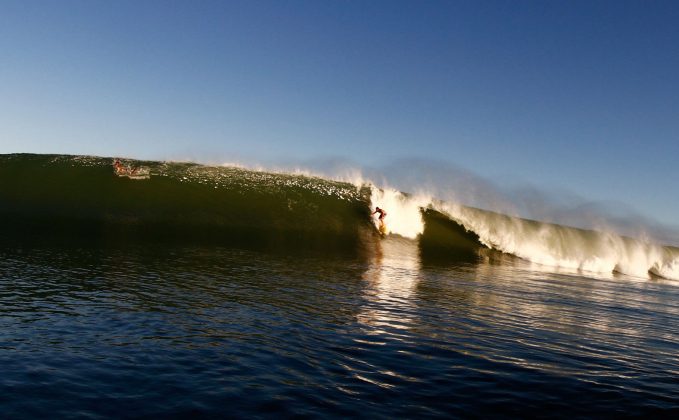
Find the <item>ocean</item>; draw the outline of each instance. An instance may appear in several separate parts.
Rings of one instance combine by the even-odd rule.
[[[530,220],[358,182],[328,179],[297,173],[281,173],[183,163],[125,161],[117,176],[110,158],[17,154],[0,156],[0,412],[4,418],[363,417],[367,418],[422,417],[588,417],[669,416],[679,413],[679,249],[646,240]],[[387,235],[381,235],[370,213],[377,205],[387,210]]]

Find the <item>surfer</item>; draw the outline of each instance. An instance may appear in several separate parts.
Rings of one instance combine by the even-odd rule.
[[[115,175],[122,177],[127,177],[131,179],[146,179],[150,178],[150,170],[148,167],[140,166],[133,167],[131,166],[125,166],[121,163],[120,159],[115,159],[113,164]]]
[[[135,176],[139,170],[141,168],[137,167],[127,167],[123,166],[119,159],[116,159],[113,165],[115,169],[116,174],[119,175],[128,175]]]
[[[121,174],[126,172],[126,170],[124,166],[121,163],[119,159],[116,159],[113,164],[116,174]]]
[[[378,207],[376,207],[376,209],[371,215],[371,216],[377,213],[379,213],[380,214],[378,218],[382,224],[383,222],[384,224],[384,218],[386,217],[387,213],[382,209]]]
[[[372,213],[371,212],[371,216],[377,214],[375,213],[379,213],[379,215],[378,219],[380,223],[379,229],[383,236],[386,232],[386,225],[384,220],[387,216],[387,212],[384,210],[376,206],[376,210]]]

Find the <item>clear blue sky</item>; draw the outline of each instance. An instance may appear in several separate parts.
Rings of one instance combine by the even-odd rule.
[[[19,1],[0,1],[0,153],[21,152],[114,155],[159,159],[184,157],[216,161],[344,157],[368,165],[403,157],[437,158],[468,168],[489,179],[516,178],[544,188],[566,188],[590,199],[621,201],[664,223],[679,224],[679,1],[243,1]]]

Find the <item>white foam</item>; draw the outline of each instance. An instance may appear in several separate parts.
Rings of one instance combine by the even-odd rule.
[[[674,254],[665,247],[645,241],[623,237],[614,233],[585,230],[552,224],[526,220],[496,213],[473,209],[453,204],[443,203],[438,205],[438,209],[479,236],[481,242],[490,247],[542,265],[600,273],[617,272],[640,277],[647,277],[649,271],[666,278],[679,280],[679,255]]]
[[[424,227],[424,223],[422,219],[421,208],[426,207],[430,200],[428,197],[420,196],[408,196],[396,190],[388,188],[380,189],[371,185],[370,205],[372,209],[379,207],[383,209],[387,212],[387,216],[385,220],[388,232],[397,234],[407,238],[414,239],[423,232]],[[379,223],[375,217],[374,222],[377,226]]]
[[[670,279],[679,280],[679,250],[673,251],[666,250],[666,255],[662,261],[658,261],[654,263],[650,270],[653,273],[662,277]]]

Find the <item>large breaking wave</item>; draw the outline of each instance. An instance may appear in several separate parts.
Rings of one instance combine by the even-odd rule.
[[[111,158],[53,155],[0,154],[0,216],[4,240],[58,240],[83,238],[115,243],[133,240],[206,241],[223,244],[337,251],[361,250],[372,247],[381,238],[369,213],[376,205],[386,209],[389,233],[417,241],[423,255],[446,259],[474,258],[488,250],[512,255],[541,265],[593,272],[617,272],[637,276],[654,275],[679,280],[679,249],[608,232],[588,230],[524,219],[439,200],[426,194],[408,194],[389,188],[380,188],[362,179],[350,182],[292,173],[277,173],[233,167],[218,167],[187,163],[124,161],[131,168],[140,168],[138,180],[114,175]]]

